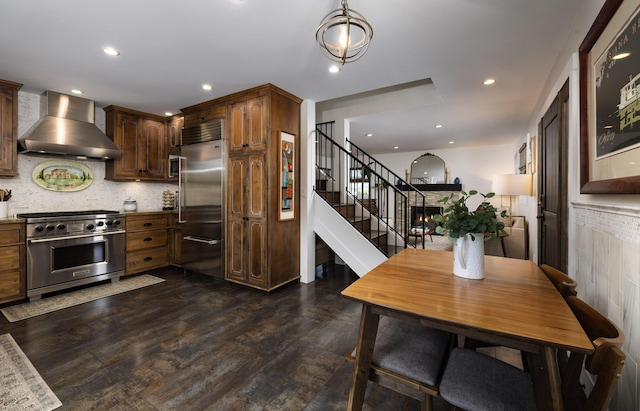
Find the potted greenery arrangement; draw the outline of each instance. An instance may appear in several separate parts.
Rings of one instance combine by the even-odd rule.
[[[461,191],[458,197],[454,195],[442,198],[439,202],[445,204],[442,214],[433,216],[433,220],[441,224],[435,229],[438,234],[447,235],[454,244],[454,274],[465,278],[478,279],[484,278],[484,240],[500,241],[500,236],[506,234],[504,230],[505,224],[497,219],[497,210],[487,199],[494,197],[494,193],[483,194],[471,189],[468,193]],[[467,200],[478,193],[485,199],[474,211],[468,209]],[[506,211],[502,211],[501,217],[506,217]]]

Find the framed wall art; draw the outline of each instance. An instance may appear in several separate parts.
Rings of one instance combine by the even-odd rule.
[[[279,220],[290,220],[295,219],[295,199],[296,187],[295,174],[296,170],[295,157],[295,136],[285,132],[280,132],[280,181],[281,185],[279,207]]]
[[[64,192],[71,192],[83,190],[93,183],[93,174],[89,168],[83,164],[75,161],[63,160],[51,160],[42,162],[35,167],[32,173],[32,178],[35,183],[46,190]]]
[[[640,194],[640,0],[606,0],[601,10],[582,43],[579,50],[580,74],[580,178],[581,194]]]

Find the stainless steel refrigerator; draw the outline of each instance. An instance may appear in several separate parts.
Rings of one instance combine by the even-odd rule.
[[[185,271],[192,271],[220,278],[224,278],[224,173],[225,141],[221,138],[209,141],[198,142],[199,138],[186,141],[190,144],[185,144],[184,129],[183,134],[183,144],[181,150],[179,188],[179,219],[181,223],[182,239],[182,266]]]

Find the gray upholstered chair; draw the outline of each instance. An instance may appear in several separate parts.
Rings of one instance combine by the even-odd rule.
[[[454,342],[454,334],[389,317],[382,316],[379,323],[369,376],[370,380],[380,385],[415,399],[421,402],[422,410],[431,410],[433,406],[433,396],[438,396],[438,385],[446,360]],[[355,358],[355,349],[350,356],[351,361]]]
[[[452,351],[439,387],[441,397],[454,406],[470,411],[529,410],[536,410],[532,380],[528,373],[496,359],[468,349],[457,348]],[[587,356],[571,353],[562,380],[562,391],[565,410],[606,411],[624,364],[625,355],[620,349],[625,337],[615,324],[577,297],[570,296],[565,299],[593,343],[595,351]],[[597,376],[595,384],[588,397],[581,402],[585,395],[578,382],[584,364],[585,371]]]

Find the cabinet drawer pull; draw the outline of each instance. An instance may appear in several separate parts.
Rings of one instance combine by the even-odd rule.
[[[145,257],[143,261],[147,262],[152,260],[154,258],[150,257]]]
[[[145,242],[153,241],[153,238],[149,237],[145,238],[142,240]]]
[[[142,225],[145,227],[149,227],[153,225],[151,222],[147,222]]]

